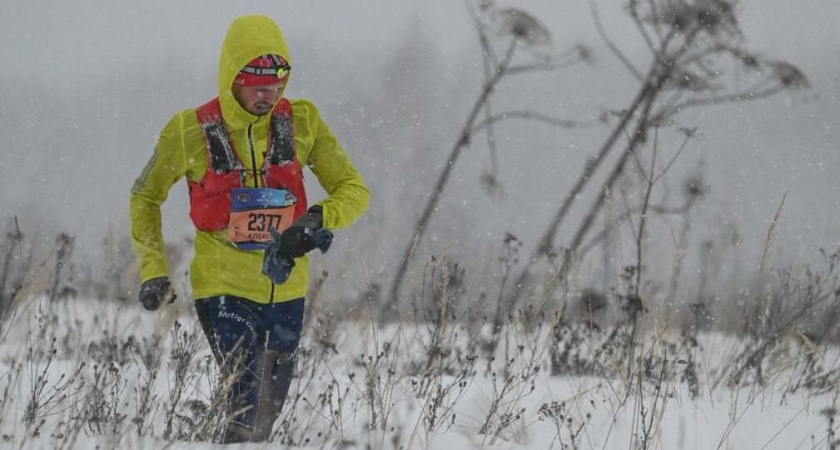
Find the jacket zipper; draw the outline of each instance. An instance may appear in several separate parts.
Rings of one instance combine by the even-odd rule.
[[[252,134],[252,124],[248,124],[248,140],[249,146],[252,165],[252,169],[254,180],[254,187],[257,188],[259,187],[259,178],[256,167],[255,149],[254,148]],[[275,284],[272,281],[270,291],[269,304],[272,304],[274,301]]]
[[[252,170],[254,181],[254,187],[256,188],[260,187],[259,184],[259,179],[256,166],[255,152],[253,143],[252,134],[252,124],[248,124],[248,139],[250,151],[251,160],[252,164]]]

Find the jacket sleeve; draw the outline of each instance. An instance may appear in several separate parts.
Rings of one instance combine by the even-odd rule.
[[[323,227],[331,229],[338,229],[346,227],[359,218],[368,207],[370,193],[360,174],[350,160],[347,154],[321,118],[313,104],[310,119],[310,128],[315,135],[313,147],[308,158],[307,163],[328,195],[321,203],[323,210]]]
[[[170,187],[184,175],[186,169],[182,136],[182,119],[180,113],[172,118],[162,131],[153,154],[140,175],[135,181],[131,190],[130,203],[131,237],[140,272],[141,282],[154,278],[169,275],[161,224],[161,204],[166,200]]]

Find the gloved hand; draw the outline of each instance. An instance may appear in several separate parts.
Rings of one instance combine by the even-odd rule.
[[[274,238],[274,240],[264,251],[262,273],[268,277],[274,284],[283,284],[289,277],[292,269],[295,265],[294,258],[288,253],[283,244],[282,235],[273,228],[268,229]]]
[[[299,258],[313,249],[318,248],[324,253],[327,251],[332,241],[332,232],[323,228],[322,208],[319,204],[308,209],[308,212],[299,218],[286,230],[282,234],[280,238],[281,244],[286,252],[294,258]],[[274,235],[276,241],[278,235]]]
[[[319,204],[310,208],[308,212],[295,221],[290,227],[281,234],[274,229],[269,229],[275,240],[265,249],[262,272],[275,284],[283,284],[288,278],[294,265],[294,258],[299,258],[317,247],[324,254],[329,248],[333,239],[333,235],[331,231],[322,227],[322,210]]]
[[[152,311],[156,310],[164,303],[169,304],[173,303],[177,296],[176,295],[168,277],[158,277],[146,281],[142,283],[139,294],[139,299],[146,310]]]

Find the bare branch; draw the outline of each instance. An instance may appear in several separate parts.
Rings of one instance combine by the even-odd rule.
[[[635,236],[637,235],[636,227],[630,216],[629,212],[630,208],[630,203],[625,190],[623,189],[620,190],[625,209],[627,212],[625,213],[629,219],[629,224],[631,229],[631,233]]]
[[[558,63],[549,60],[542,62],[516,66],[512,67],[507,71],[508,75],[515,75],[533,72],[558,70],[568,68],[585,60],[581,57],[577,57],[569,60]]]
[[[770,97],[784,90],[784,86],[779,85],[761,90],[749,90],[738,93],[704,98],[691,98],[682,103],[673,106],[663,111],[664,113],[663,117],[669,116],[689,108],[710,105],[716,105],[756,100]]]
[[[685,129],[684,133],[685,135],[684,139],[680,147],[673,157],[670,160],[662,171],[653,181],[653,184],[657,182],[668,172],[671,167],[681,154],[686,147],[691,138],[695,135],[696,129]]]
[[[572,48],[554,55],[546,56],[539,62],[510,67],[507,72],[508,75],[514,75],[539,71],[549,71],[563,69],[567,68],[579,63],[590,61],[592,52],[588,47],[582,44],[578,44]]]
[[[648,0],[649,7],[651,11],[652,16],[659,16],[659,10],[655,0]],[[662,30],[658,22],[654,21],[651,25],[656,32],[657,35],[661,40],[663,35]]]
[[[488,193],[492,195],[500,186],[497,180],[498,172],[498,153],[495,136],[495,131],[492,123],[488,123],[487,131],[486,135],[488,150],[490,158],[490,168],[489,172],[486,176],[481,178],[483,180]],[[489,53],[484,53],[482,58],[485,84],[489,83],[492,77],[493,59]],[[492,100],[489,96],[484,106],[484,111],[485,121],[492,117]],[[486,41],[486,35],[482,34],[483,44],[489,46]]]
[[[644,78],[641,73],[617,47],[607,35],[603,27],[598,13],[596,4],[593,2],[591,5],[591,10],[596,28],[601,38],[610,50],[624,65],[631,74],[639,81],[644,82]]]
[[[483,59],[488,58],[493,66],[498,66],[498,59],[489,42],[489,39],[486,32],[486,27],[479,17],[477,12],[473,8],[472,4],[470,0],[465,0],[468,11],[474,24],[475,29],[479,36],[479,41],[482,48],[482,55]]]
[[[596,157],[587,162],[582,172],[570,190],[541,239],[535,252],[528,263],[533,265],[539,257],[550,253],[557,230],[577,197],[591,178],[591,176],[612,148],[625,128],[634,116],[638,109],[650,101],[649,97],[653,95],[649,83],[643,83],[642,87],[628,109],[622,114],[621,119],[597,153]],[[524,279],[528,268],[519,276]]]
[[[514,110],[494,115],[477,124],[472,128],[472,132],[475,133],[497,122],[515,118],[529,120],[533,120],[556,126],[562,128],[578,128],[590,125],[597,122],[597,120],[591,120],[583,122],[556,118],[537,112],[525,110]]]
[[[654,44],[652,39],[648,33],[638,14],[638,0],[629,0],[629,9],[630,15],[637,27],[644,40],[652,54],[656,57],[656,47]]]
[[[643,168],[637,151],[633,148],[632,152],[637,169],[642,175],[647,182],[648,177]],[[630,136],[625,129],[624,131],[625,137],[628,142],[629,146],[632,140]]]
[[[648,211],[662,215],[682,215],[688,212],[692,207],[694,203],[694,197],[689,197],[685,204],[677,207],[670,207],[663,205],[649,205]],[[581,246],[577,253],[577,257],[582,257],[592,250],[606,238],[610,231],[608,227],[606,227],[594,236],[585,244]],[[628,219],[632,214],[642,212],[642,204],[629,209],[618,218],[618,222]]]
[[[663,106],[659,109],[662,110],[667,111],[667,105],[675,105],[679,103],[688,93],[685,91],[679,90],[675,90],[667,99],[661,102]],[[663,117],[669,117],[674,114],[661,113],[656,116]]]
[[[638,97],[634,100],[629,114],[625,113],[621,123],[616,127],[600,151],[597,158],[585,168],[577,183],[573,186],[539,243],[531,259],[518,278],[524,281],[529,270],[541,256],[550,254],[557,228],[565,217],[573,200],[591,178],[591,174],[595,171],[624,129],[635,112],[639,111],[639,121],[634,131],[631,143],[621,156],[603,187],[602,193],[611,188],[623,169],[632,148],[643,141],[647,128],[654,123],[651,114],[654,102],[660,93],[671,74],[675,63],[689,50],[697,35],[698,30],[690,30],[685,36],[681,46],[669,55],[667,51],[672,39],[678,34],[676,27],[672,27],[661,43],[659,55],[668,55],[667,59],[658,56],[651,65],[650,71],[643,83]],[[604,196],[598,196],[576,232],[571,244],[565,251],[560,268],[557,272],[558,276],[565,277],[570,266],[572,255],[576,252],[603,203]]]
[[[396,275],[390,290],[388,299],[395,302],[399,293],[414,249],[425,233],[428,224],[447,185],[453,169],[464,148],[468,145],[471,137],[471,131],[475,122],[485,103],[493,93],[499,81],[505,74],[507,68],[517,49],[517,39],[512,39],[504,57],[500,64],[494,68],[491,79],[485,83],[478,98],[475,103],[440,173],[427,202],[413,230],[412,238],[403,252]]]
[[[654,143],[652,151],[650,170],[651,176],[648,180],[645,193],[645,197],[642,210],[640,216],[639,230],[636,241],[637,247],[636,281],[635,290],[635,295],[639,298],[641,281],[643,256],[643,244],[645,227],[647,222],[647,213],[654,184],[653,175],[655,168],[658,146],[658,135],[659,127],[654,127]]]
[[[604,192],[608,189],[612,189],[614,184],[621,174],[631,151],[645,140],[647,129],[651,124],[650,120],[653,103],[669,75],[667,68],[665,72],[658,75],[655,83],[649,87],[651,92],[645,100],[644,105],[639,112],[639,118],[630,143],[618,160],[599,192]],[[570,266],[572,256],[580,245],[604,202],[604,195],[599,195],[584,217],[573,237],[572,241],[565,253],[560,271],[561,276],[565,277]],[[690,42],[688,36],[685,45]]]

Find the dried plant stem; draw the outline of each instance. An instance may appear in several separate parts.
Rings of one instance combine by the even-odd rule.
[[[492,76],[484,85],[478,98],[474,104],[460,133],[453,147],[433,188],[429,198],[418,220],[413,229],[412,239],[402,254],[395,278],[387,298],[390,302],[396,302],[404,280],[414,247],[422,238],[452,173],[454,167],[463,150],[469,144],[472,133],[473,126],[488,99],[495,90],[497,84],[505,74],[507,68],[517,48],[517,40],[512,40],[504,57],[494,71]]]

